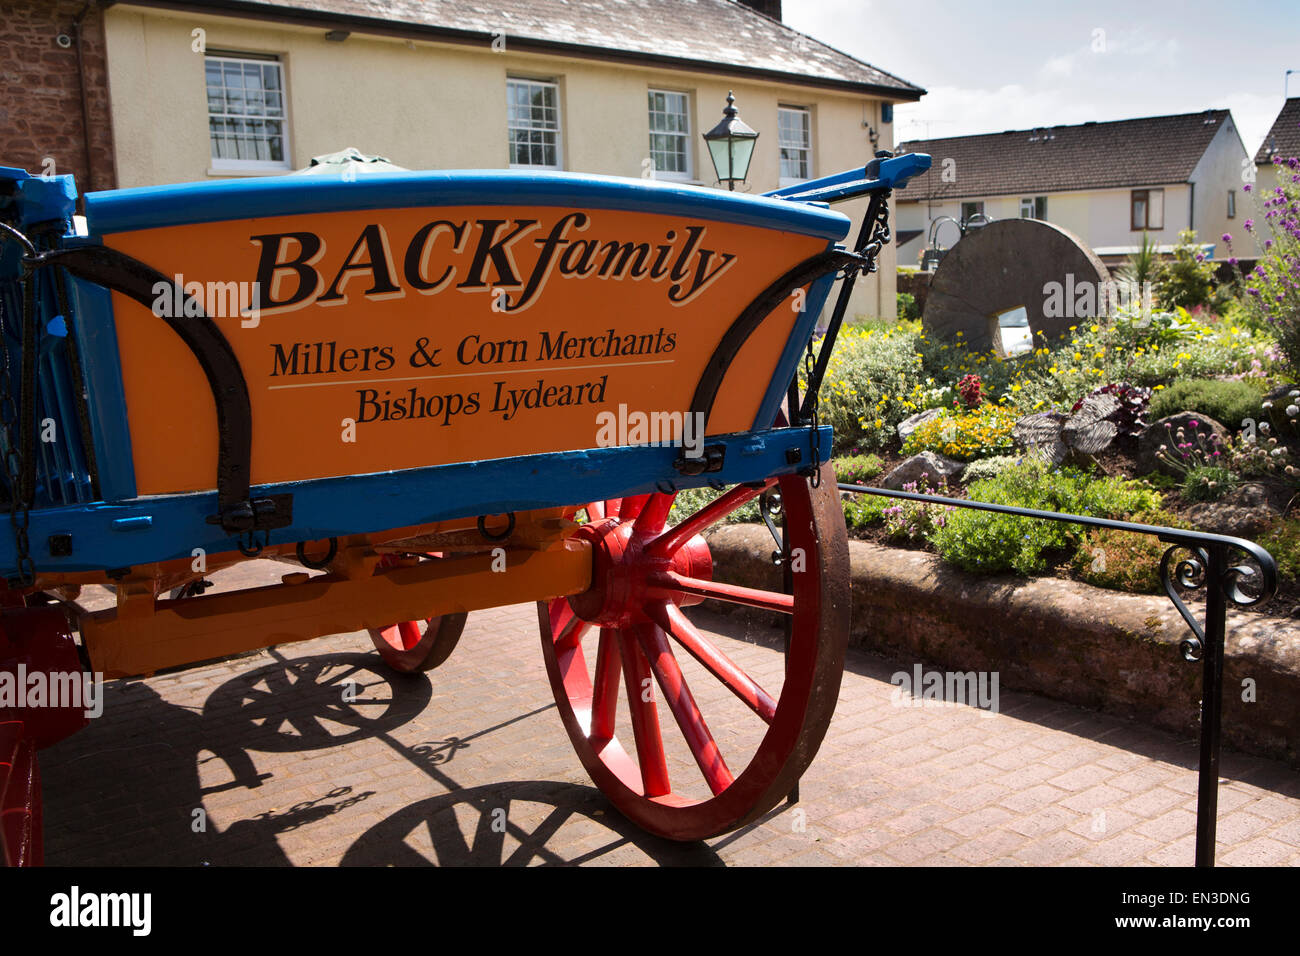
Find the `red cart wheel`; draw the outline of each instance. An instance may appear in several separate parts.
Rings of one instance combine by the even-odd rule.
[[[741,826],[769,810],[790,793],[820,746],[835,706],[843,668],[849,621],[847,537],[833,471],[826,465],[817,490],[803,477],[772,478],[756,486],[737,486],[668,531],[665,526],[675,495],[657,494],[587,506],[592,520],[575,533],[593,543],[593,585],[586,593],[538,605],[545,662],[562,719],[581,761],[595,783],[624,815],[649,832],[674,840],[699,840]],[[790,552],[796,559],[791,594],[714,581],[711,556],[701,533],[768,488],[781,492]],[[774,623],[789,620],[789,643],[783,673],[761,674],[763,686],[700,632],[680,609],[710,599],[738,603],[770,612]],[[677,731],[661,726],[659,700],[671,711]],[[682,673],[683,663],[692,671],[698,701]],[[726,747],[715,742],[710,726],[726,732]]]
[[[401,673],[414,673],[432,670],[446,661],[458,643],[467,620],[467,613],[455,613],[418,621],[399,622],[384,628],[371,628],[368,632],[382,660],[392,669]],[[384,555],[376,566],[376,573],[398,564],[401,560],[391,555]]]
[[[40,780],[35,744],[31,737],[25,736],[23,722],[15,720],[0,720],[0,865],[15,866],[39,866],[43,861],[42,835],[42,806]]]

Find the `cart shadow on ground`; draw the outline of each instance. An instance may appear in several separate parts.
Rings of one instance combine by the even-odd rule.
[[[354,808],[364,810],[377,793],[369,787],[320,784],[319,795],[217,827],[204,804],[212,794],[256,790],[275,775],[291,779],[291,772],[259,773],[252,754],[337,750],[363,740],[378,741],[430,777],[435,796],[412,803],[367,828],[349,844],[339,863],[346,866],[458,865],[465,866],[567,865],[635,862],[654,865],[723,865],[705,843],[680,844],[650,836],[621,817],[597,789],[558,781],[518,780],[465,788],[450,771],[459,753],[509,725],[553,709],[553,704],[466,735],[406,745],[393,733],[422,713],[432,699],[428,676],[392,676],[372,654],[339,653],[287,659],[272,648],[273,662],[228,679],[208,695],[201,712],[167,701],[145,681],[117,681],[105,686],[105,713],[82,732],[42,753],[47,865],[291,866],[281,837]],[[224,780],[205,788],[202,778]]]

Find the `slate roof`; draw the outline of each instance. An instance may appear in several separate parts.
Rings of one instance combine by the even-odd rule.
[[[1294,156],[1300,156],[1300,97],[1295,97],[1287,100],[1269,132],[1265,137],[1255,157],[1255,164],[1270,163],[1273,153],[1280,154],[1284,159]]]
[[[489,46],[493,35],[504,31],[507,44],[514,49],[659,64],[673,68],[773,78],[796,84],[871,93],[903,101],[916,101],[925,90],[805,35],[734,0],[440,0],[138,0],[130,0],[137,5],[277,20],[331,28]]]
[[[1018,194],[1030,195],[1073,190],[1150,186],[1188,182],[1194,169],[1223,123],[1232,121],[1228,110],[1210,110],[1197,113],[1012,131],[980,135],[900,142],[896,151],[930,153],[934,165],[924,176],[913,179],[898,201],[917,201],[928,197],[945,199]],[[943,182],[946,158],[954,160],[955,181]]]

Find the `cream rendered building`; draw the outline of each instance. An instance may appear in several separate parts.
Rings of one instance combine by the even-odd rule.
[[[122,187],[255,175],[278,175],[307,165],[313,156],[353,146],[407,168],[538,168],[633,177],[652,176],[714,187],[715,176],[701,134],[717,124],[730,89],[744,120],[760,134],[747,186],[753,193],[863,165],[877,148],[893,146],[892,105],[918,99],[925,91],[792,30],[780,22],[780,2],[721,0],[519,0],[495,4],[493,14],[472,2],[399,0],[382,5],[364,0],[213,0],[205,3],[144,0],[106,8],[104,26],[117,180]],[[895,251],[887,246],[877,275],[857,286],[850,315],[895,316]],[[865,206],[861,202],[838,207],[857,220]]]

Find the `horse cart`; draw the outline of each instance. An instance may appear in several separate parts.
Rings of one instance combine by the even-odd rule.
[[[78,681],[139,675],[333,633],[367,630],[383,662],[400,673],[430,670],[446,660],[473,610],[537,601],[543,657],[563,724],[589,776],[623,814],[648,831],[677,840],[701,839],[750,822],[788,796],[822,742],[838,693],[848,628],[847,540],[830,458],[831,430],[817,421],[816,392],[855,277],[871,269],[889,235],[887,196],[929,165],[929,157],[880,154],[868,166],[756,197],[643,180],[509,172],[424,172],[268,178],[88,193],[78,217],[73,179],[0,168],[0,283],[3,491],[11,533],[0,535],[0,841],[8,864],[41,862],[41,796],[36,753],[87,723]],[[711,600],[746,605],[785,626],[785,673],[763,686],[704,635],[682,609]],[[770,590],[718,579],[702,532],[754,501],[773,530],[784,588]],[[724,753],[683,673],[688,662],[754,723],[747,752]],[[256,557],[289,564],[278,584],[204,594],[211,574]],[[829,203],[865,197],[866,216],[857,235]],[[116,605],[92,612],[77,597],[90,584],[111,587]],[[843,280],[817,354],[812,342],[835,280]],[[680,491],[714,489],[697,508],[673,507]],[[665,756],[676,747],[695,762],[686,774]]]

